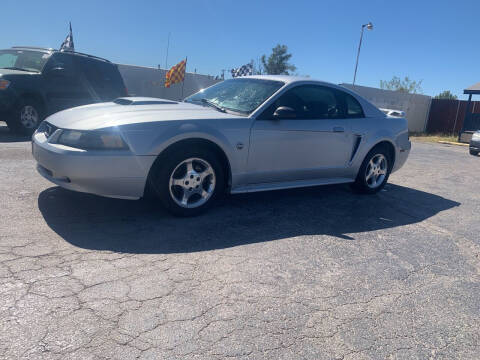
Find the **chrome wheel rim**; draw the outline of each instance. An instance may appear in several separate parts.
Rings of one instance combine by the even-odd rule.
[[[34,107],[29,105],[26,105],[21,109],[20,114],[20,121],[22,125],[26,128],[30,129],[35,127],[38,123],[39,119],[39,117],[38,113]]]
[[[386,157],[382,154],[375,154],[370,160],[366,168],[365,175],[365,181],[368,187],[374,189],[380,186],[383,182],[387,175],[388,163]]]
[[[198,158],[189,158],[177,165],[170,176],[169,185],[170,195],[176,204],[184,208],[196,208],[206,203],[211,197],[215,189],[216,180],[215,173],[211,165],[205,160]]]

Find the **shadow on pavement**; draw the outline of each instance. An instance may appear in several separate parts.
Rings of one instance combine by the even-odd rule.
[[[385,229],[419,222],[460,204],[433,194],[388,183],[384,191],[374,196],[359,195],[352,193],[347,186],[333,186],[277,191],[229,196],[220,204],[202,216],[191,218],[175,218],[153,203],[146,200],[132,201],[112,199],[68,191],[58,187],[52,187],[40,193],[38,200],[39,209],[50,228],[70,243],[81,248],[130,253],[175,253],[211,250],[304,235],[330,235],[345,240],[355,240],[355,233]]]
[[[0,121],[0,143],[19,142],[21,142],[30,141],[31,137],[27,135],[24,135],[16,134],[10,131],[10,130],[6,125],[6,123]]]

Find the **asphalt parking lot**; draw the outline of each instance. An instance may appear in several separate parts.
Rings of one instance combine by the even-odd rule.
[[[150,202],[115,200],[66,191],[47,182],[36,173],[28,139],[13,136],[0,125],[0,358],[9,359],[434,359],[480,359],[480,157],[469,156],[468,148],[415,142],[409,160],[403,169],[393,175],[384,191],[374,196],[354,195],[346,185],[231,196],[207,214],[192,219],[173,218]]]

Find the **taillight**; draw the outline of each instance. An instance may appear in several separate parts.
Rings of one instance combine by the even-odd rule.
[[[124,88],[125,92],[125,96],[128,96],[128,88],[126,87]]]

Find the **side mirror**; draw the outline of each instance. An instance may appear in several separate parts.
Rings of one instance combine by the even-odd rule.
[[[273,119],[291,119],[296,118],[296,112],[293,108],[285,106],[281,106],[277,108],[273,114]]]

